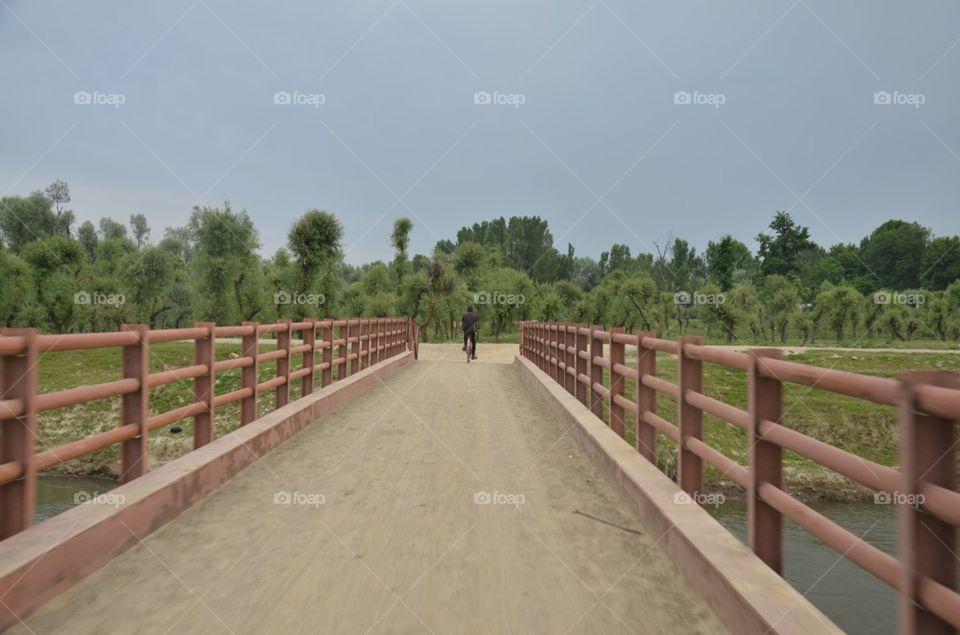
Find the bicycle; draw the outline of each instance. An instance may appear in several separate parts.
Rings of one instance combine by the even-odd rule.
[[[472,333],[467,335],[467,339],[465,348],[466,352],[467,359],[467,363],[469,363],[473,357],[474,347],[474,341],[475,335]]]

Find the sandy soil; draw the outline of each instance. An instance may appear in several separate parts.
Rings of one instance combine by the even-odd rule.
[[[333,633],[714,633],[726,631],[706,602],[692,591],[629,506],[526,383],[511,362],[516,345],[480,345],[480,363],[467,365],[457,345],[423,345],[420,359],[357,400],[305,430],[177,519],[44,607],[11,633]]]

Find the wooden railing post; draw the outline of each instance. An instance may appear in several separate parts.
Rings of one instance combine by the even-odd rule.
[[[348,320],[346,324],[346,336],[349,346],[349,355],[355,357],[349,363],[349,374],[353,375],[359,372],[360,362],[359,335],[359,324],[357,320]]]
[[[370,320],[360,319],[358,327],[359,331],[358,339],[359,349],[360,370],[362,370],[369,366],[369,361],[368,357],[369,353],[369,342],[367,338],[369,330],[368,325]]]
[[[336,335],[337,339],[342,340],[337,349],[337,359],[343,361],[338,365],[337,380],[341,380],[347,377],[350,371],[350,365],[347,359],[348,355],[348,344],[347,340],[348,334],[348,323],[345,321],[337,327]],[[333,331],[331,331],[331,337],[333,337]]]
[[[576,338],[575,327],[573,324],[565,323],[564,328],[565,335],[564,339],[565,355],[567,370],[565,381],[566,389],[572,395],[576,395],[576,370],[577,366],[576,359],[576,350],[575,346]]]
[[[656,337],[653,332],[643,331],[638,333],[637,362],[638,380],[636,384],[636,402],[638,406],[638,413],[636,425],[636,449],[645,458],[656,465],[657,461],[656,452],[656,429],[644,419],[644,413],[648,412],[656,414],[656,391],[643,384],[642,380],[645,375],[656,376],[656,350],[644,347],[642,341],[644,337]]]
[[[257,322],[243,322],[243,326],[252,327],[252,333],[242,337],[242,345],[241,357],[252,359],[252,364],[241,369],[241,386],[251,390],[250,394],[241,400],[240,409],[240,425],[245,425],[255,420],[258,415],[258,396],[257,389],[259,375],[258,371],[259,365],[257,357],[259,353],[259,326]]]
[[[625,379],[621,372],[616,371],[616,365],[625,365],[625,344],[615,341],[614,334],[621,334],[626,330],[622,327],[612,327],[610,331],[609,356],[610,366],[610,375],[609,396],[610,428],[622,438],[625,437],[624,407],[616,402],[616,397],[624,394]]]
[[[550,346],[549,350],[551,357],[551,373],[554,381],[562,385],[562,381],[560,365],[559,332],[559,326],[556,322],[549,325],[550,339]]]
[[[953,389],[957,386],[957,376],[947,372],[918,372],[902,374],[899,412],[901,484],[902,491],[888,494],[898,496],[900,555],[902,563],[899,602],[899,633],[903,635],[926,634],[943,635],[956,633],[952,625],[922,606],[919,600],[919,585],[924,578],[937,582],[949,589],[956,589],[956,527],[923,510],[923,487],[925,483],[954,491],[956,487],[956,421],[917,413],[915,388],[927,385]]]
[[[590,370],[590,408],[593,414],[602,420],[603,418],[603,403],[601,394],[593,388],[597,384],[602,384],[603,378],[603,367],[595,363],[595,357],[603,357],[603,341],[595,335],[599,331],[603,331],[602,325],[591,325],[590,354],[589,366]]]
[[[314,388],[315,345],[316,343],[316,332],[317,324],[315,319],[308,318],[309,326],[302,331],[302,339],[304,345],[309,345],[310,348],[303,353],[302,360],[302,369],[309,369],[309,373],[303,376],[301,380],[301,397],[311,394]]]
[[[588,327],[587,323],[577,323],[577,328],[575,344],[576,350],[576,372],[577,376],[576,387],[576,397],[584,406],[589,407],[589,388],[579,380],[581,375],[587,375],[588,363],[581,354],[588,354],[588,346],[589,336],[581,333],[580,329]]]
[[[782,448],[777,444],[763,440],[760,430],[761,422],[765,420],[780,423],[783,416],[783,387],[780,379],[765,376],[760,372],[759,363],[762,358],[780,359],[783,353],[777,349],[751,349],[749,383],[749,404],[750,426],[748,433],[749,486],[747,493],[748,529],[748,541],[755,554],[777,573],[783,575],[783,519],[781,513],[760,499],[757,490],[762,483],[768,483],[779,488],[782,484]]]
[[[145,474],[148,468],[148,443],[149,437],[147,425],[149,406],[149,387],[148,383],[149,367],[149,327],[141,324],[123,324],[120,330],[137,332],[138,342],[122,348],[122,369],[123,377],[136,379],[139,383],[139,388],[134,392],[121,395],[121,425],[136,424],[139,428],[139,433],[136,437],[124,441],[121,450],[120,482],[125,483]]]
[[[702,362],[686,355],[685,348],[687,344],[701,345],[702,339],[696,336],[683,336],[678,339],[678,411],[680,442],[678,446],[678,477],[680,488],[694,497],[703,492],[703,468],[702,459],[687,449],[685,442],[687,438],[702,439],[702,411],[689,404],[685,397],[687,391],[703,393],[703,373]]]
[[[291,338],[291,320],[280,320],[279,323],[283,325],[282,329],[276,332],[276,340],[278,350],[284,350],[286,354],[276,360],[276,375],[279,377],[283,376],[287,380],[282,384],[278,385],[275,390],[276,400],[275,407],[279,408],[285,405],[289,402],[290,387],[290,370],[291,362],[290,358]]]
[[[37,419],[36,402],[38,368],[37,333],[35,329],[4,329],[0,333],[5,336],[22,337],[26,343],[21,353],[2,356],[2,387],[0,399],[20,401],[20,416],[2,421],[0,431],[0,463],[17,462],[21,468],[21,477],[0,486],[0,539],[4,539],[28,528],[32,523],[36,503],[37,481],[34,461],[37,430]]]
[[[383,361],[384,320],[382,318],[378,318],[376,322],[377,342],[375,360],[375,364]]]
[[[194,378],[193,387],[193,401],[206,404],[206,410],[195,415],[193,419],[194,424],[193,439],[194,449],[204,446],[213,440],[214,421],[215,375],[214,367],[215,361],[215,324],[211,322],[195,322],[194,327],[206,329],[206,335],[194,340],[194,364],[202,364],[208,367],[207,373]]]
[[[321,374],[321,386],[325,387],[331,384],[333,380],[333,351],[334,329],[332,320],[325,320],[322,325],[324,346],[322,354],[322,358],[324,367]],[[338,378],[339,378],[342,371],[338,371]]]

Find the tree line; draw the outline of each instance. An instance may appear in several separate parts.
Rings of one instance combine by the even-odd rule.
[[[535,216],[500,217],[459,229],[454,240],[439,240],[431,254],[410,254],[411,220],[397,218],[390,237],[391,258],[355,267],[344,262],[342,225],[333,213],[311,209],[292,224],[286,245],[269,257],[261,256],[259,234],[246,210],[197,206],[182,226],[167,228],[155,242],[145,216],[133,213],[126,224],[109,218],[76,226],[68,185],[58,180],[43,191],[0,199],[0,323],[65,333],[116,329],[122,323],[147,323],[153,328],[181,327],[202,319],[223,324],[317,317],[406,315],[419,320],[428,338],[454,338],[466,304],[476,304],[484,331],[498,337],[524,319],[563,320],[650,330],[666,337],[687,332],[693,322],[726,341],[785,342],[790,338],[806,343],[827,337],[840,341],[863,338],[957,340],[960,336],[960,237],[937,237],[919,224],[894,219],[881,224],[857,244],[839,244],[823,249],[787,212],[777,212],[767,230],[756,236],[757,253],[729,234],[709,243],[702,254],[680,237],[633,256],[628,245],[615,243],[597,259],[576,255],[573,245],[558,250],[547,221]]]

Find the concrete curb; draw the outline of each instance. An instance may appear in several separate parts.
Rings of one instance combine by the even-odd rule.
[[[344,405],[368,388],[413,360],[413,352],[405,352],[292,402],[245,426],[113,490],[111,494],[123,496],[123,502],[115,506],[103,504],[78,506],[0,542],[0,631],[16,624],[45,602],[63,592],[174,518],[223,484],[240,471],[325,414]]]
[[[728,628],[735,633],[779,633],[793,635],[843,632],[786,581],[770,569],[745,546],[697,504],[675,502],[674,496],[682,491],[676,484],[645,459],[578,401],[527,359],[517,356],[514,362],[600,467],[621,489],[638,510],[648,531],[660,538],[659,542],[696,589],[708,599]]]

